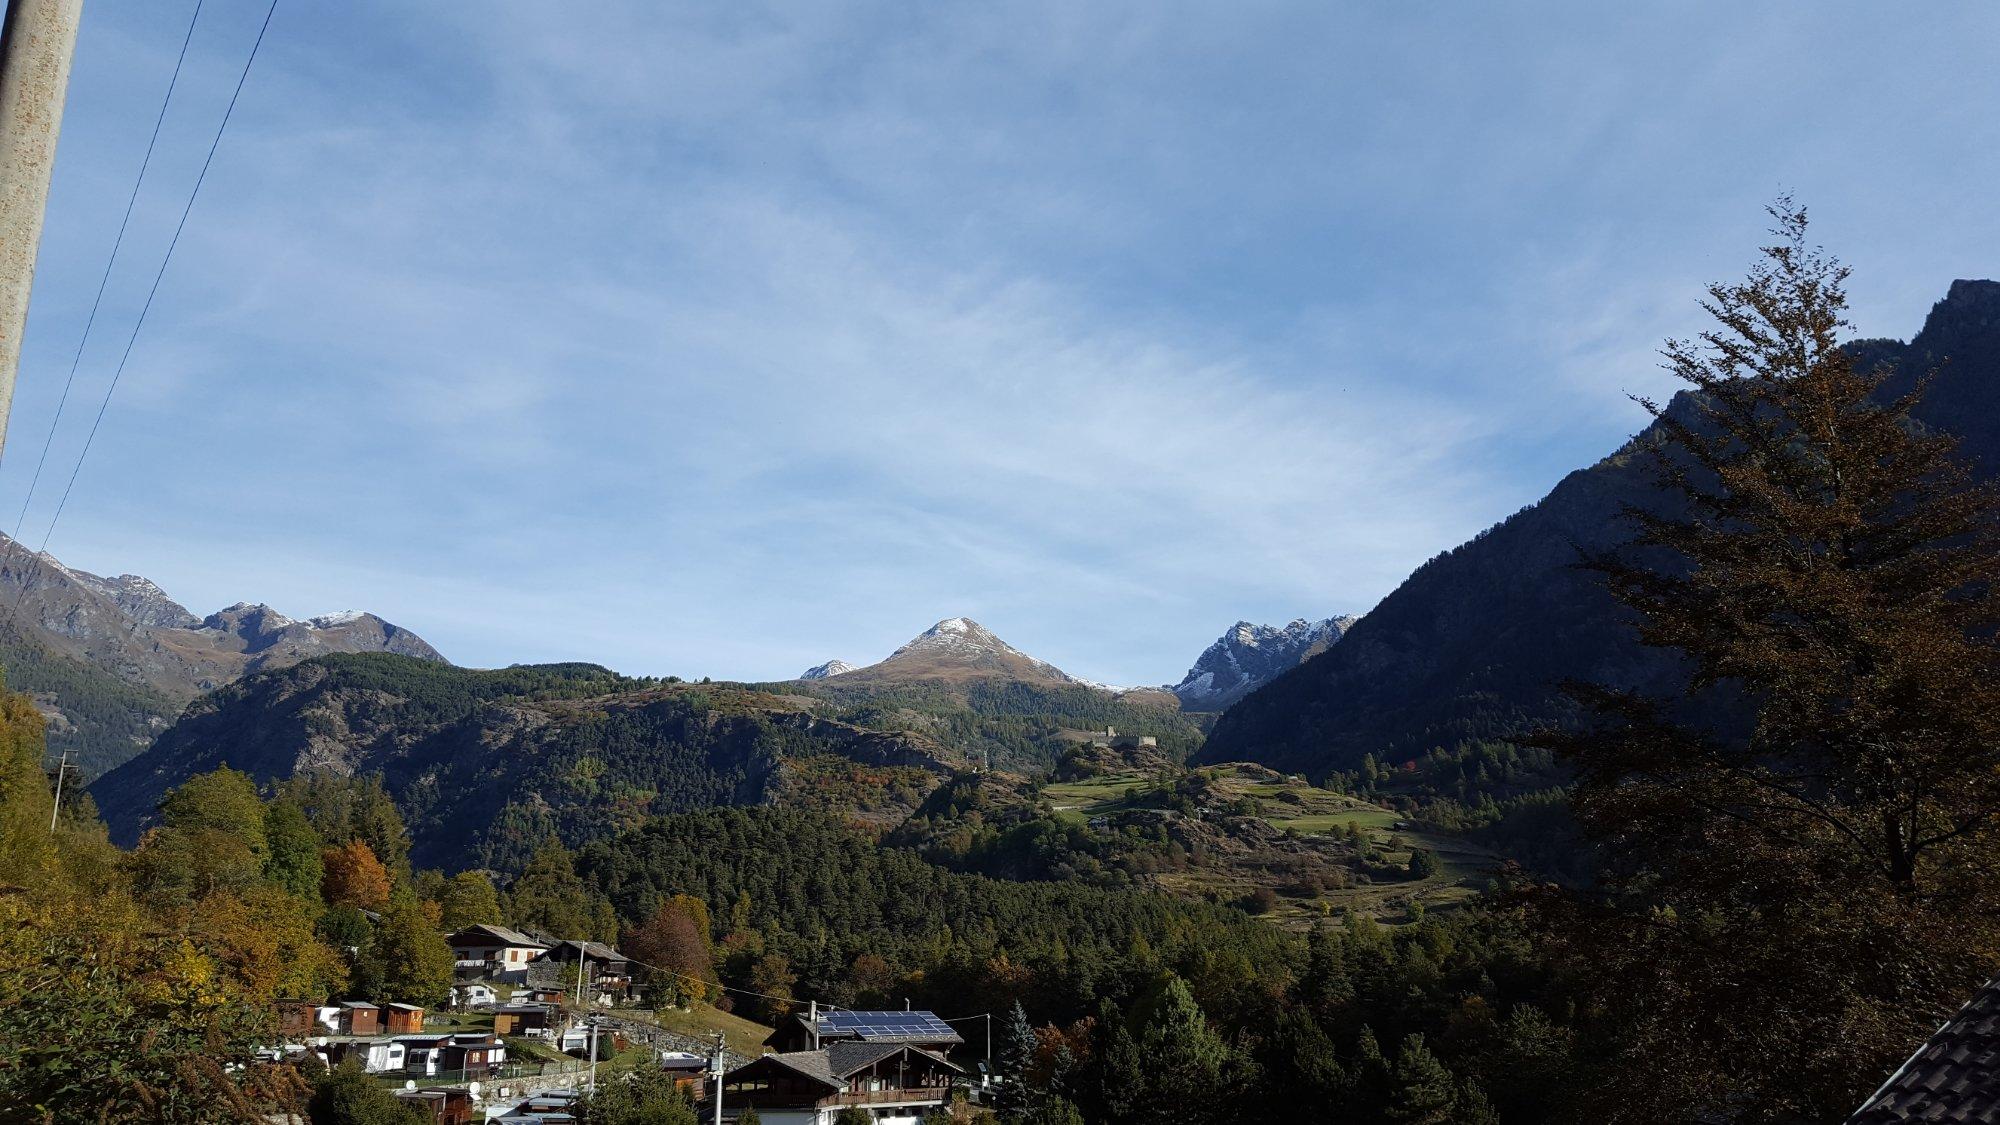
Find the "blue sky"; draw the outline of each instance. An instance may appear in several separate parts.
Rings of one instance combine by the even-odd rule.
[[[1419,563],[1533,500],[1642,424],[1626,393],[1662,390],[1657,343],[1695,330],[1699,285],[1739,275],[1760,238],[1764,202],[1788,189],[1812,208],[1820,237],[1850,262],[1861,333],[1907,337],[1951,279],[2000,273],[1998,7],[1853,4],[1496,5],[1148,4],[669,4],[284,3],[51,551],[79,567],[150,575],[198,612],[252,599],[296,615],[366,607],[417,630],[462,664],[589,658],[634,673],[776,679],[828,658],[870,662],[940,617],[964,614],[1073,673],[1115,683],[1170,682],[1230,622],[1365,611]],[[79,48],[0,496],[12,525],[185,24],[187,3],[93,2]],[[258,0],[211,0],[51,461],[65,476],[264,8]],[[43,487],[24,536],[37,543],[55,492]]]

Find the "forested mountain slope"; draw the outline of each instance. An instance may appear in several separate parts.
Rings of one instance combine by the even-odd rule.
[[[922,736],[871,731],[813,714],[809,702],[725,685],[697,685],[628,679],[593,665],[564,664],[479,671],[384,654],[330,656],[247,678],[201,699],[144,754],[100,779],[91,789],[116,837],[132,840],[167,791],[193,775],[227,765],[263,781],[312,772],[379,773],[411,829],[413,859],[421,865],[518,867],[535,844],[552,835],[573,845],[613,833],[658,814],[702,807],[775,801],[908,811],[952,769],[945,750]]]
[[[1240,701],[1219,719],[1199,757],[1210,762],[1245,760],[1312,774],[1355,769],[1367,754],[1395,763],[1461,740],[1504,738],[1574,717],[1555,685],[1568,678],[1639,688],[1658,687],[1673,676],[1668,655],[1639,646],[1621,612],[1590,576],[1572,568],[1579,546],[1602,549],[1624,541],[1630,533],[1619,516],[1622,506],[1651,496],[1650,467],[1633,451],[1653,437],[1650,430],[1604,461],[1570,474],[1548,496],[1470,541],[1429,561],[1357,623],[1338,644]],[[1912,341],[1864,340],[1851,345],[1860,356],[1898,368],[1892,391],[1941,364],[1936,382],[1916,413],[1925,423],[1960,435],[1964,454],[1985,478],[2000,470],[2000,282],[1956,281]]]

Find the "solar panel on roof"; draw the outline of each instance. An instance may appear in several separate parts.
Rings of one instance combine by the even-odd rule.
[[[834,1010],[823,1014],[820,1025],[822,1033],[849,1033],[863,1039],[909,1039],[952,1038],[956,1033],[943,1021],[928,1011],[860,1011]]]

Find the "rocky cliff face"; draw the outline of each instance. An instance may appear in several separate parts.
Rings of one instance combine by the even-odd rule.
[[[1240,621],[1202,653],[1181,682],[1170,689],[1188,711],[1218,711],[1337,643],[1357,619],[1351,616],[1340,616],[1319,621],[1296,620],[1281,628]]]
[[[1331,648],[1238,702],[1217,722],[1200,756],[1206,761],[1253,760],[1291,772],[1355,768],[1365,753],[1391,758],[1470,738],[1506,738],[1546,724],[1575,720],[1556,684],[1577,679],[1651,691],[1664,690],[1677,680],[1671,655],[1639,646],[1624,613],[1589,576],[1573,569],[1577,546],[1606,549],[1630,536],[1619,512],[1654,495],[1649,466],[1632,452],[1654,436],[1650,430],[1596,465],[1571,473],[1541,501],[1425,564]],[[1895,365],[1892,393],[1933,367],[1940,374],[1916,414],[1925,424],[1960,435],[1963,454],[1986,479],[2000,471],[2000,282],[1958,281],[1912,341],[1864,340],[1851,345],[1863,362]]]
[[[416,635],[372,614],[351,612],[295,621],[266,606],[242,603],[199,619],[148,579],[130,574],[107,578],[71,568],[0,535],[0,655],[13,686],[33,694],[51,720],[53,750],[72,749],[87,771],[101,771],[131,757],[191,699],[248,673],[335,652],[391,652],[442,662],[442,655]]]
[[[97,781],[91,791],[117,839],[131,841],[167,791],[194,775],[227,764],[265,782],[304,773],[379,774],[411,827],[414,859],[421,864],[509,866],[523,861],[534,842],[552,833],[574,845],[619,831],[653,815],[706,806],[765,803],[802,788],[791,773],[808,767],[816,785],[893,787],[912,806],[959,764],[943,747],[921,736],[868,730],[811,713],[806,701],[721,685],[641,685],[591,665],[559,665],[479,671],[384,654],[328,656],[249,676],[195,702],[149,750]],[[865,792],[871,808],[885,795]]]

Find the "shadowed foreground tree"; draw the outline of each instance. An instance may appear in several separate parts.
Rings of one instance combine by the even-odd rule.
[[[1605,720],[1584,734],[1546,737],[1578,770],[1575,811],[1606,857],[1600,896],[1548,900],[1553,933],[1599,986],[1600,1013],[1613,1031],[1596,1121],[1684,1121],[1705,1110],[1743,1122],[1838,1121],[2000,962],[2000,831],[2000,607],[1987,588],[1999,571],[1995,490],[1972,481],[1947,436],[1926,431],[1909,416],[1929,381],[1858,369],[1843,347],[1846,269],[1807,241],[1806,212],[1784,199],[1772,208],[1777,237],[1744,283],[1712,286],[1704,306],[1717,323],[1696,342],[1669,342],[1667,366],[1694,391],[1666,408],[1646,401],[1663,439],[1636,452],[1654,461],[1666,498],[1654,508],[1627,512],[1638,532],[1628,550],[1586,560],[1637,618],[1644,641],[1685,653],[1690,685],[1684,699],[1658,700],[1601,688],[1574,688]]]

